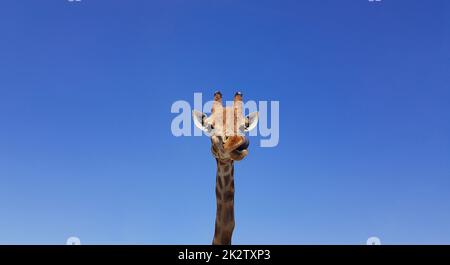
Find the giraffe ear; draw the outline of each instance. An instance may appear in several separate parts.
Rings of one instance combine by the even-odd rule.
[[[258,112],[252,112],[246,117],[245,122],[245,132],[248,132],[252,130],[257,126],[258,120]]]
[[[207,125],[205,121],[207,117],[207,115],[199,111],[195,110],[193,110],[192,113],[193,119],[195,126],[203,131],[208,132],[209,130]]]

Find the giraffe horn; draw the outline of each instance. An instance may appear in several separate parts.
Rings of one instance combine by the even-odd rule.
[[[236,92],[234,96],[234,100],[235,102],[238,101],[242,101],[243,99],[243,94],[240,92]]]
[[[221,102],[222,102],[222,93],[220,91],[216,91],[214,94],[214,101]]]
[[[216,91],[214,94],[214,101],[211,112],[214,113],[216,108],[222,106],[222,95],[220,91]]]

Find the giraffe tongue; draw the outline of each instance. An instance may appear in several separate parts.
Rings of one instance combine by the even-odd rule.
[[[247,137],[244,137],[244,141],[243,144],[241,144],[238,148],[234,149],[240,151],[247,149],[249,145],[249,141]]]

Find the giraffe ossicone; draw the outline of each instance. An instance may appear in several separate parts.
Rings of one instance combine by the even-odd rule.
[[[213,244],[218,245],[226,245],[231,244],[231,240],[235,224],[234,213],[234,161],[239,161],[248,155],[249,139],[244,135],[256,127],[258,120],[258,113],[254,112],[245,117],[243,111],[243,93],[237,92],[234,97],[233,105],[227,107],[223,106],[221,93],[218,91],[214,93],[214,100],[210,116],[196,110],[192,113],[195,126],[204,131],[211,139],[211,151],[216,160],[217,165],[216,178],[216,196],[217,206]]]

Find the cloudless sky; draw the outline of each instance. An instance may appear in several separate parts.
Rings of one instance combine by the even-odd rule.
[[[233,244],[364,244],[369,236],[378,236],[383,244],[450,244],[450,2],[445,0],[386,0],[371,2],[366,0],[320,1],[258,1],[242,0],[194,1],[83,0],[77,3],[64,0],[8,0],[0,2],[0,244],[64,244],[68,236],[78,236],[83,244],[210,244],[213,236],[215,212],[215,164],[207,137],[174,137],[169,127],[175,115],[169,111],[175,100],[185,100],[193,104],[193,92],[202,92],[205,100],[219,89],[230,101],[235,91],[243,91],[245,99],[280,101],[280,142],[276,148],[260,148],[259,137],[252,137],[248,156],[235,166],[236,196],[235,200],[236,222]]]

